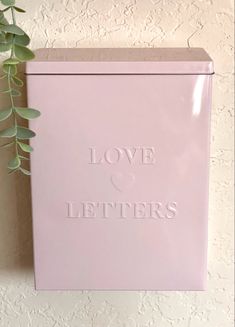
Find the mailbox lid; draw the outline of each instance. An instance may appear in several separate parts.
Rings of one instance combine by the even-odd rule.
[[[82,74],[161,74],[172,75],[177,74],[181,75],[190,74],[213,74],[214,70],[213,65],[213,61],[203,48],[99,48],[45,48],[34,51],[36,55],[35,59],[26,64],[26,74],[75,74],[73,75]]]

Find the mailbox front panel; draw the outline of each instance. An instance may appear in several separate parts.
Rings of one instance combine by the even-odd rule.
[[[205,288],[206,274],[208,189],[209,125],[211,94],[211,75],[111,75],[28,75],[28,106],[38,108],[43,115],[30,126],[38,135],[31,143],[35,150],[31,158],[35,272],[37,289],[149,290],[201,290]]]

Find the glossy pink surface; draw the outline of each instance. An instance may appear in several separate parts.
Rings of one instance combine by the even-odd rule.
[[[38,135],[31,143],[35,150],[31,158],[34,246],[36,289],[59,289],[174,290],[205,290],[207,270],[207,238],[209,125],[211,105],[211,75],[198,74],[190,75],[137,75],[100,74],[82,75],[33,75],[28,69],[28,105],[42,111],[42,116],[29,125]]]

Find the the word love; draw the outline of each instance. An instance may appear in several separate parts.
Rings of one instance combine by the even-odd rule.
[[[154,147],[145,147],[135,146],[133,147],[115,147],[109,148],[104,151],[100,151],[94,147],[89,147],[89,164],[99,165],[100,164],[107,164],[111,165],[113,164],[117,164],[122,161],[124,161],[131,165],[135,164],[144,165],[153,165],[157,162],[155,156],[156,152]]]

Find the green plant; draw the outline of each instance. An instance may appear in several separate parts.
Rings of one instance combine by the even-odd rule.
[[[36,118],[40,115],[40,111],[26,107],[18,107],[15,103],[16,98],[21,96],[19,89],[23,87],[24,83],[17,75],[17,67],[20,63],[28,61],[34,58],[33,52],[27,47],[30,42],[30,38],[20,27],[16,25],[15,13],[24,13],[24,10],[15,6],[15,0],[0,0],[0,3],[4,6],[0,13],[0,52],[10,52],[10,57],[3,62],[3,74],[0,78],[5,80],[7,85],[6,89],[0,91],[1,94],[9,97],[9,107],[0,110],[0,122],[7,120],[11,121],[12,125],[6,129],[0,130],[0,137],[9,140],[1,147],[14,147],[15,153],[13,158],[9,161],[8,166],[10,173],[19,171],[26,175],[30,175],[30,173],[23,165],[24,161],[29,159],[26,155],[32,152],[33,148],[25,142],[36,135],[33,131],[28,128],[21,126],[20,122],[22,118],[28,120]],[[6,19],[6,15],[10,15],[11,23]]]

